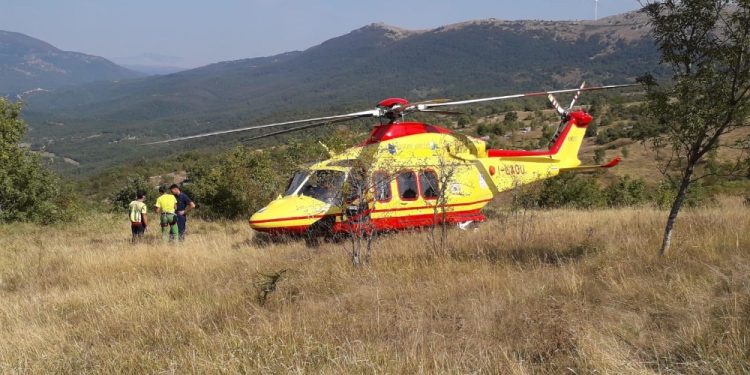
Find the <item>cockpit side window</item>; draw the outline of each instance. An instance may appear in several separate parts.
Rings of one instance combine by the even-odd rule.
[[[346,176],[344,172],[329,170],[318,170],[311,173],[309,177],[301,188],[299,194],[319,200],[334,205],[339,204],[341,200],[341,190]]]
[[[288,183],[287,188],[284,194],[286,196],[296,193],[299,188],[308,176],[308,172],[304,171],[298,171],[289,179]]]
[[[381,202],[387,202],[391,200],[392,194],[390,182],[391,180],[386,172],[382,171],[379,171],[373,174],[374,188],[374,196],[376,201]]]
[[[412,171],[404,171],[399,173],[397,177],[397,182],[399,193],[401,200],[416,200],[418,195],[418,187],[416,174]]]
[[[427,200],[432,199],[437,199],[439,194],[438,183],[438,178],[436,172],[432,170],[425,170],[420,172],[420,176],[419,176],[421,188],[422,197]]]

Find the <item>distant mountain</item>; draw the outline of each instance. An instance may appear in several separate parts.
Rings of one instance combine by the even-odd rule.
[[[111,60],[120,65],[129,69],[149,75],[161,75],[170,74],[191,69],[185,66],[187,65],[185,59],[176,56],[172,56],[155,53],[144,53],[136,55],[110,58]]]
[[[0,95],[19,94],[33,90],[48,90],[98,81],[111,81],[137,77],[143,75],[117,65],[101,57],[75,52],[63,51],[47,43],[20,33],[5,31],[0,31]]]
[[[154,150],[134,145],[144,141],[222,129],[283,118],[288,119],[310,114],[326,113],[372,105],[382,98],[396,96],[414,100],[439,97],[456,98],[573,86],[585,79],[592,84],[632,82],[635,77],[647,72],[659,73],[659,56],[644,18],[636,12],[594,21],[520,21],[478,20],[421,31],[405,30],[381,24],[370,25],[306,50],[269,57],[224,62],[174,74],[113,83],[103,82],[31,96],[25,117],[33,124],[32,142],[82,162],[111,163],[137,154],[142,156]],[[179,150],[190,149],[206,142],[173,145]]]
[[[176,66],[164,65],[133,64],[122,64],[122,66],[133,71],[145,74],[146,75],[161,75],[172,74],[190,69]]]

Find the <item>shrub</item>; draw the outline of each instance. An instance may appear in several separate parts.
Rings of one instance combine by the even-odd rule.
[[[597,164],[601,164],[604,160],[605,156],[605,152],[604,149],[598,148],[600,149],[596,149],[594,153],[594,162]]]
[[[112,200],[113,208],[118,211],[128,208],[130,202],[136,198],[137,193],[142,192],[146,192],[146,202],[154,202],[158,196],[158,191],[155,186],[151,185],[146,177],[131,177],[123,188],[114,194]]]
[[[606,198],[608,207],[618,207],[636,205],[646,202],[648,199],[645,181],[641,179],[633,179],[628,176],[626,176],[604,189],[604,194]]]
[[[554,178],[548,179],[543,182],[540,189],[537,194],[531,201],[527,197],[525,200],[527,204],[532,201],[535,201],[535,205],[541,208],[558,208],[562,207],[583,208],[590,208],[603,206],[605,201],[602,192],[596,179],[591,176],[567,173]]]
[[[677,189],[673,184],[668,181],[664,181],[655,189],[651,197],[652,201],[660,208],[670,208],[674,201],[677,193]],[[688,207],[697,207],[710,201],[710,197],[704,185],[699,181],[694,182],[696,183],[691,184],[683,204]]]
[[[42,166],[39,156],[28,149],[19,146],[26,130],[26,125],[20,118],[21,105],[16,103],[11,103],[4,98],[0,97],[0,222],[28,221],[47,224],[71,218],[75,207],[73,196],[59,178],[52,172]]]
[[[275,169],[266,153],[254,151],[244,147],[237,147],[223,156],[218,164],[197,167],[189,172],[193,182],[190,187],[193,199],[200,207],[200,215],[210,218],[221,218],[234,219],[245,216],[261,208],[273,198],[275,193],[281,192],[282,179],[288,177]]]
[[[606,187],[602,187],[598,181],[596,175],[568,174],[564,174],[544,181],[540,184],[527,188],[521,193],[514,196],[514,206],[521,206],[527,208],[560,208],[565,207],[578,208],[617,207],[636,205],[647,202],[650,198],[647,192],[645,181],[641,179],[633,179],[627,176],[620,178],[614,183]]]

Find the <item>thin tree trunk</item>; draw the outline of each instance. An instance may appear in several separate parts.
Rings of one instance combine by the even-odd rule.
[[[674,224],[684,202],[694,169],[694,164],[689,161],[680,184],[676,197],[671,208],[665,228],[663,240],[659,255],[661,256],[666,256],[670,248]]]

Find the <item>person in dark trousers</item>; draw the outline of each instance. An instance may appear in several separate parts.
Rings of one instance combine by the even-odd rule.
[[[177,221],[177,225],[179,233],[179,240],[184,241],[186,234],[186,227],[187,213],[196,207],[195,203],[192,201],[188,195],[182,192],[177,184],[170,185],[171,192],[175,197],[177,201],[176,209]]]
[[[129,217],[131,224],[132,240],[130,241],[134,244],[143,239],[145,231],[147,227],[147,206],[144,202],[146,197],[146,192],[137,192],[136,199],[129,204]]]

